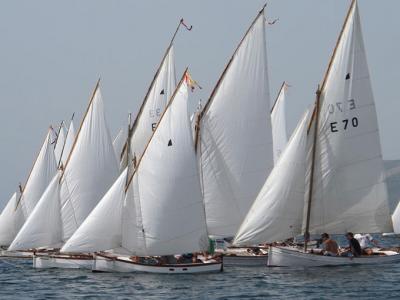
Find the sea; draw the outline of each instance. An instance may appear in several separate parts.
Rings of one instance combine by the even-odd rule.
[[[141,273],[134,274],[108,273],[93,273],[88,270],[66,270],[58,269],[38,270],[32,268],[32,261],[28,259],[0,259],[0,299],[157,299],[291,299],[400,299],[400,263],[369,266],[344,266],[309,268],[225,267],[223,273],[206,274],[160,275]],[[381,245],[400,245],[400,238],[380,238]]]
[[[180,275],[174,275],[99,273],[93,273],[88,270],[63,270],[59,269],[39,270],[32,268],[32,261],[28,259],[6,259],[0,258],[0,300],[7,299],[180,299],[331,299],[400,299],[400,263],[368,266],[347,266],[308,268],[283,268],[251,267],[247,268],[225,267],[223,273],[192,275],[188,274]],[[400,198],[400,161],[386,161],[387,179],[392,212]],[[378,237],[382,246],[400,246],[400,238],[386,237]],[[345,245],[344,237],[337,237],[340,244]]]

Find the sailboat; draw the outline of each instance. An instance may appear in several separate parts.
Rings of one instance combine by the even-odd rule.
[[[59,255],[56,250],[60,248],[72,235],[96,205],[118,176],[118,165],[105,117],[103,103],[98,81],[64,167],[62,167],[54,177],[34,210],[10,246],[8,250],[20,250],[33,249],[35,253],[33,260],[34,268],[48,268],[53,267],[70,268],[91,267],[93,257],[89,254],[81,254],[73,256]],[[55,249],[50,253],[41,253],[35,251],[39,249]]]
[[[270,99],[267,66],[264,6],[254,20],[237,47],[197,119],[195,143],[199,161],[202,186],[206,212],[208,231],[211,236],[218,238],[227,238],[234,236],[273,166],[273,149],[270,113]]]
[[[14,193],[0,216],[0,245],[4,247],[8,247],[16,236],[26,220],[30,215],[50,181],[56,172],[56,163],[52,141],[52,129],[49,128],[46,135],[40,150],[36,158],[25,185],[24,188],[20,187],[20,192]],[[5,253],[3,252],[4,255],[10,255],[10,252]]]
[[[271,119],[272,131],[274,154],[274,165],[276,165],[278,160],[286,145],[288,140],[287,134],[286,123],[286,92],[288,85],[284,82],[283,82],[278,93],[278,95],[271,109]]]
[[[188,91],[191,80],[186,70],[183,75],[141,157],[132,175],[125,170],[82,225],[68,241],[60,251],[70,253],[86,251],[91,252],[112,249],[122,250],[134,256],[116,255],[105,252],[97,252],[93,267],[95,271],[170,273],[178,274],[183,273],[215,272],[222,270],[222,262],[213,260],[179,263],[163,262],[160,256],[171,256],[177,254],[206,251],[208,247],[208,236],[196,157],[188,111]],[[106,218],[108,222],[102,222]]]
[[[307,128],[307,138],[304,143],[305,129],[304,121],[291,140],[253,205],[233,242],[238,245],[250,242],[271,242],[288,239],[303,233],[305,237],[304,247],[271,246],[268,255],[268,266],[315,266],[361,264],[378,264],[400,260],[400,254],[390,251],[377,251],[375,255],[356,257],[325,256],[314,254],[308,249],[310,235],[327,232],[331,234],[342,234],[346,232],[367,232],[376,233],[390,231],[392,227],[389,212],[376,112],[361,30],[357,2],[353,0],[323,81],[318,90],[310,123]],[[291,164],[290,168],[284,164]]]

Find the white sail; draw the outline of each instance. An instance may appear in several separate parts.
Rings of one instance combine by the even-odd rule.
[[[59,165],[59,164],[61,160],[62,154],[64,147],[66,139],[66,134],[64,126],[64,123],[61,123],[60,129],[58,135],[54,149],[54,152],[57,165]]]
[[[29,216],[32,211],[50,182],[54,176],[56,172],[57,168],[53,146],[51,144],[51,130],[49,129],[36,160],[33,166],[21,196],[19,200],[19,205],[21,205],[24,215],[25,219]]]
[[[75,140],[76,134],[74,126],[73,120],[71,120],[67,133],[64,148],[62,152],[62,156],[61,160],[64,167],[70,153]]]
[[[24,217],[21,206],[17,206],[18,198],[17,193],[14,193],[8,202],[0,215],[0,246],[8,246],[12,241],[15,237],[19,229],[22,225],[24,221]]]
[[[61,211],[63,227],[63,240],[66,241],[80,225],[104,195],[118,176],[118,165],[107,124],[100,89],[96,88],[93,96],[73,146],[60,181],[61,187],[60,193],[62,206]]]
[[[272,137],[270,115],[270,99],[268,79],[264,11],[261,11],[255,20],[237,49],[205,107],[200,122],[200,142],[197,149],[200,156],[201,173],[208,228],[209,234],[217,236],[234,236],[266,179],[273,166],[273,158]]]
[[[131,153],[140,158],[148,141],[152,134],[171,96],[175,89],[176,85],[175,67],[173,46],[171,45],[168,49],[161,63],[158,73],[156,74],[133,125],[133,133],[131,139]]]
[[[125,197],[125,192],[127,169],[125,169],[109,190],[95,208],[89,215],[78,229],[66,243],[61,250],[61,252],[93,252],[112,249],[120,247],[122,242],[122,235],[121,231],[122,221],[122,208]]]
[[[283,83],[277,98],[273,106],[271,113],[272,136],[273,138],[274,160],[274,165],[276,165],[281,154],[285,148],[288,140],[287,134],[286,123],[286,91],[287,87],[286,83]]]
[[[55,247],[59,246],[62,234],[61,227],[59,183],[60,174],[57,173],[43,194],[35,208],[20,230],[8,249],[9,251],[18,250],[22,250],[41,247],[45,246],[50,247]]]
[[[326,79],[323,84],[320,98],[321,104],[317,135],[315,169],[311,205],[310,233],[342,233],[347,231],[360,232],[392,232],[388,206],[377,118],[361,29],[360,19],[356,2],[353,2]],[[307,173],[307,185],[309,187],[310,167]],[[311,148],[310,146],[309,161],[311,161]],[[308,192],[305,198],[308,202]]]
[[[193,139],[188,111],[188,84],[183,80],[162,117],[156,130],[153,135],[135,172],[128,191],[124,211],[129,216],[122,219],[130,223],[123,223],[123,247],[140,256],[155,255],[164,255],[195,252],[207,249],[208,243],[205,216],[196,157],[193,144]]]
[[[235,236],[234,245],[251,245],[266,242],[271,242],[283,240],[298,235],[302,228],[305,185],[304,179],[306,170],[306,162],[307,130],[309,122],[309,114],[307,111],[293,133],[291,138],[287,146],[283,151],[281,157],[275,166],[264,185]]]

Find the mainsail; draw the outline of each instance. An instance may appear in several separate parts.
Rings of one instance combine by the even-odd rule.
[[[272,135],[273,139],[274,159],[274,165],[276,165],[280,156],[284,149],[286,145],[288,140],[286,126],[286,97],[287,83],[283,82],[271,111],[271,115]]]
[[[268,79],[264,9],[262,9],[255,19],[237,48],[218,82],[198,119],[198,131],[196,139],[196,144],[200,162],[203,192],[209,233],[215,236],[231,236],[235,234],[273,166],[273,156],[270,114],[270,99]]]
[[[360,232],[387,232],[392,230],[389,212],[377,118],[362,34],[357,2],[353,1],[326,76],[320,90],[319,103],[316,108],[319,112],[315,150],[315,161],[312,163],[312,146],[308,155],[308,169],[306,179],[306,186],[312,186],[312,197],[306,194],[306,210],[310,204],[309,233],[342,233],[347,231]],[[312,166],[314,170],[313,182],[310,182]],[[314,126],[310,131],[310,141],[315,130]],[[305,221],[304,232],[307,227]]]
[[[51,134],[52,130],[49,129],[36,160],[33,166],[30,174],[17,204],[21,206],[24,214],[25,220],[33,210],[36,204],[39,200],[47,186],[50,182],[56,172],[57,168],[53,146],[51,144]]]
[[[303,201],[305,190],[305,185],[304,178],[306,170],[307,136],[307,130],[310,119],[310,115],[307,111],[294,131],[288,144],[257,197],[235,237],[234,242],[235,245],[251,245],[266,242],[272,242],[286,239],[295,236],[301,232],[303,217]]]
[[[63,240],[66,241],[84,220],[109,188],[119,174],[118,165],[115,154],[105,116],[104,107],[99,85],[97,84],[85,116],[82,122],[62,175],[60,181],[61,212],[63,224]]]

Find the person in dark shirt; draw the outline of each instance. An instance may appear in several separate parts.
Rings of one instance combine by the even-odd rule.
[[[346,237],[349,242],[349,246],[348,251],[345,252],[345,254],[357,257],[361,256],[362,252],[361,246],[360,245],[357,239],[354,238],[354,234],[352,232],[348,232],[346,235]]]

